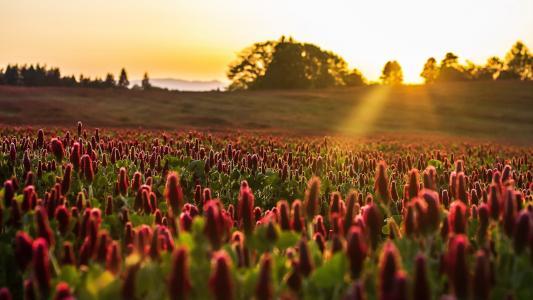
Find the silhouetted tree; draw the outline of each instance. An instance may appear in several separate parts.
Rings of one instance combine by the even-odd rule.
[[[451,52],[447,52],[445,56],[441,62],[441,68],[446,67],[452,67],[457,68],[459,65],[458,60],[458,56]]]
[[[526,45],[522,41],[517,41],[506,55],[506,61],[507,69],[512,73],[516,74],[520,79],[525,80],[533,80],[533,57],[530,53]]]
[[[129,86],[129,82],[126,71],[123,67],[120,73],[118,84],[119,87],[123,88],[127,88]]]
[[[73,87],[78,86],[78,83],[74,75],[70,75],[72,76],[66,76],[61,78],[61,85],[64,86],[69,87]]]
[[[41,85],[46,86],[57,86],[61,85],[61,74],[59,68],[51,68],[47,70],[45,70],[46,73],[44,81]]]
[[[143,90],[147,90],[152,88],[151,84],[149,80],[149,77],[147,72],[145,72],[142,80],[141,85]]]
[[[350,71],[346,74],[344,76],[344,82],[346,86],[351,86],[349,87],[357,86],[361,86],[365,85],[365,79],[360,71],[354,68],[354,69]]]
[[[229,88],[230,90],[247,89],[297,89],[322,88],[336,86],[359,85],[364,84],[364,79],[358,70],[349,70],[346,62],[341,57],[330,51],[324,51],[314,44],[296,42],[291,38],[282,37],[277,41],[269,41],[255,44],[241,52],[237,61],[231,65],[227,74],[232,83]]]
[[[20,76],[19,69],[18,65],[8,65],[4,74],[4,80],[6,84],[11,85],[18,85],[20,82]]]
[[[4,73],[3,71],[5,70],[1,69],[0,70],[0,85],[6,84],[4,82]]]
[[[436,59],[432,57],[430,57],[426,62],[420,75],[424,79],[426,83],[432,83],[438,78],[439,74],[439,68],[437,64]]]
[[[398,84],[402,84],[403,80],[403,73],[402,69],[400,65],[397,61],[393,60],[395,61],[388,61],[384,66],[381,77],[380,78],[383,82],[385,84],[394,85]]]
[[[493,79],[497,79],[500,75],[500,73],[503,69],[504,67],[504,63],[499,57],[495,56],[488,58],[485,65],[484,70],[485,76],[489,77]]]
[[[447,52],[444,58],[441,62],[439,74],[438,79],[440,81],[460,81],[467,80],[468,78],[465,73],[462,66],[458,63],[458,56],[451,52]]]
[[[106,76],[104,83],[104,86],[107,88],[111,88],[116,87],[116,82],[113,74],[112,73],[108,73]]]

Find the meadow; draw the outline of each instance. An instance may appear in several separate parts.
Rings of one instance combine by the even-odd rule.
[[[456,137],[372,136],[370,130],[360,137],[277,134],[250,132],[220,132],[96,127],[81,123],[55,127],[1,126],[0,171],[0,254],[0,299],[303,299],[532,299],[533,291],[530,281],[533,276],[533,180],[530,147],[503,143],[483,143]],[[95,123],[126,127],[117,117],[110,118],[121,106],[96,96],[98,105],[89,105],[89,96],[57,96],[58,90],[50,90],[38,99],[55,99],[39,110],[26,105],[14,114],[37,117],[33,119],[18,118],[26,123],[68,122],[70,118],[91,118]],[[530,96],[525,94],[499,113],[512,110],[513,118],[501,117],[489,122],[473,113],[479,136],[502,125],[514,130],[509,137],[518,142],[530,136],[531,121],[515,107]],[[156,111],[173,106],[153,94],[153,110],[140,110],[134,96],[123,115],[138,116],[146,127],[165,127],[172,122],[188,122],[168,112],[159,116]],[[268,116],[248,116],[245,103],[230,111],[232,117],[215,114],[232,122],[267,122]],[[296,98],[319,119],[323,110],[309,103],[325,105],[334,101],[310,95]],[[312,126],[289,111],[276,116],[305,131]],[[28,104],[37,105],[32,89],[9,92]],[[423,113],[404,126],[419,126],[423,133],[432,132]],[[439,133],[466,135],[461,126],[442,126]],[[240,94],[218,95],[209,94],[193,96],[226,101]],[[484,101],[474,99],[462,105],[490,115],[486,108],[471,103]],[[258,94],[276,100],[289,92],[274,92]],[[200,115],[204,114],[201,104],[187,99]],[[460,115],[442,120],[450,123],[468,119]],[[393,93],[415,92],[418,87],[403,87]],[[333,124],[314,124],[326,130]],[[348,91],[332,92],[347,98]],[[406,128],[388,128],[389,134]],[[210,103],[211,111],[222,107]],[[3,104],[9,93],[3,90]],[[286,109],[272,104],[278,112]],[[112,92],[93,92],[103,96]]]
[[[0,86],[0,124],[20,125],[67,126],[81,120],[92,126],[107,127],[127,127],[153,129],[201,129],[215,131],[227,131],[236,128],[261,132],[300,135],[342,135],[363,137],[377,134],[394,135],[412,135],[453,137],[525,144],[533,142],[533,83],[517,81],[480,81],[476,82],[460,82],[413,86],[374,86],[317,90],[210,92],[194,93],[190,92],[138,91],[116,89],[52,88]]]

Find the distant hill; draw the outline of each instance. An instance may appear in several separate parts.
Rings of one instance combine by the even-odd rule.
[[[213,131],[248,129],[262,131],[272,134],[287,132],[298,134],[344,134],[352,136],[369,136],[379,140],[382,134],[436,136],[441,135],[466,138],[477,138],[497,141],[503,145],[508,141],[533,145],[533,82],[510,81],[485,81],[438,83],[430,85],[390,86],[377,85],[360,87],[316,90],[289,90],[222,92],[168,92],[161,90],[144,91],[116,89],[23,87],[0,86],[0,132],[4,125],[59,125],[74,126],[80,119],[86,126],[174,129],[184,130],[198,128]],[[465,139],[457,139],[458,144]]]
[[[203,81],[192,81],[180,79],[168,78],[151,78],[150,83],[154,86],[164,88],[171,90],[190,91],[208,91],[220,89],[221,90],[225,90],[226,84],[217,80]],[[141,80],[132,80],[131,83],[133,85],[138,84],[136,85],[141,85]]]

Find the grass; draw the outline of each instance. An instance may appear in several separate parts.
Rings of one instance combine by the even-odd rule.
[[[299,91],[215,92],[184,92],[104,90],[60,88],[27,88],[0,86],[0,123],[11,125],[71,125],[80,119],[91,126],[122,127],[136,127],[166,129],[200,128],[210,130],[247,129],[272,132],[287,132],[297,134],[337,134],[363,136],[374,134],[439,135],[529,144],[533,143],[533,84],[528,82],[496,82],[447,83],[429,86],[405,86],[391,87],[375,86],[342,89]]]

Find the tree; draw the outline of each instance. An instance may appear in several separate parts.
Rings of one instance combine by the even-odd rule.
[[[113,74],[111,73],[107,73],[106,77],[104,81],[104,86],[107,88],[112,88],[116,87],[116,82]]]
[[[487,78],[496,79],[500,76],[500,72],[502,71],[504,67],[504,63],[500,58],[496,56],[491,56],[493,57],[488,58],[486,63],[484,67],[484,74]]]
[[[18,65],[8,65],[6,68],[4,75],[4,80],[7,85],[16,85],[20,84],[20,74]]]
[[[228,90],[251,89],[298,89],[323,88],[337,86],[351,86],[364,84],[364,79],[359,71],[348,69],[348,65],[344,59],[330,51],[326,51],[313,44],[296,42],[291,38],[282,37],[277,41],[269,41],[257,43],[245,49],[240,53],[237,61],[231,64],[227,75],[232,82]]]
[[[123,67],[120,73],[118,84],[118,87],[124,88],[128,88],[129,84],[129,82],[126,71]]]
[[[344,82],[346,86],[354,87],[355,86],[361,86],[365,85],[366,80],[360,71],[354,68],[350,71],[344,75]]]
[[[447,52],[445,56],[441,62],[441,68],[448,67],[453,68],[457,68],[459,65],[458,60],[458,56],[451,52]]]
[[[530,53],[526,45],[522,41],[517,41],[506,55],[506,61],[507,69],[512,73],[516,74],[519,79],[526,80],[533,80],[533,57]]]
[[[451,52],[447,52],[445,56],[441,62],[441,64],[438,78],[436,79],[439,81],[462,81],[468,79],[464,71],[463,67],[459,64],[458,60],[458,56]]]
[[[432,57],[430,57],[426,62],[420,75],[424,79],[426,83],[432,83],[438,78],[439,74],[439,68],[437,64],[436,59]]]
[[[384,66],[381,77],[380,78],[383,82],[385,84],[391,85],[402,84],[403,80],[403,73],[402,69],[400,65],[397,61],[393,60],[395,61],[388,61]]]
[[[143,90],[147,90],[152,88],[152,84],[151,86],[149,79],[148,74],[149,73],[145,72],[141,83],[142,87]]]

